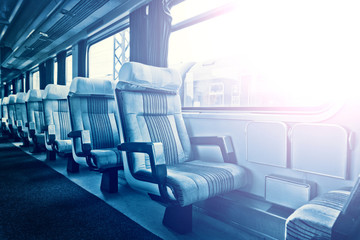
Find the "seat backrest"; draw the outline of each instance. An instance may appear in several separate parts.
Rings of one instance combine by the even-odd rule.
[[[55,138],[58,140],[64,140],[69,139],[68,134],[70,131],[70,125],[69,110],[67,101],[67,97],[69,92],[69,87],[65,86],[52,84],[48,84],[45,89],[43,97],[44,115],[44,125],[47,126],[51,125],[55,125]]]
[[[15,120],[21,120],[22,122],[22,130],[25,132],[27,132],[27,128],[25,125],[26,122],[27,124],[27,117],[25,101],[26,97],[26,93],[22,92],[20,92],[16,94],[15,110],[16,114]]]
[[[8,105],[8,114],[9,124],[13,125],[12,126],[12,128],[15,128],[16,126],[15,114],[16,115],[15,111],[15,107],[16,95],[12,94],[13,95],[9,95],[9,101],[7,107]]]
[[[2,101],[2,118],[8,119],[8,110],[7,106],[9,101],[9,98],[8,97],[4,97]]]
[[[42,100],[43,90],[34,89],[30,89],[27,93],[25,101],[26,103],[27,114],[28,122],[34,122],[35,124],[35,128],[36,134],[43,133],[44,127],[44,120],[43,105]]]
[[[110,80],[105,80],[82,78],[74,78],[70,86],[68,101],[69,105],[71,129],[72,131],[87,130],[90,132],[91,146],[93,150],[98,149],[115,148],[120,142],[119,134],[120,120],[118,112],[116,108],[114,96],[114,83]],[[73,142],[73,147],[77,155],[82,152],[80,138],[75,138]]]
[[[181,104],[178,92],[181,85],[181,78],[179,73],[175,70],[164,68],[153,67],[138,63],[132,62],[123,64],[119,74],[119,82],[117,83],[115,92],[124,131],[124,142],[161,142],[163,145],[166,163],[168,165],[176,164],[190,160],[191,152],[190,141],[181,112]],[[128,165],[132,162],[137,163],[136,165],[129,165],[129,169],[133,173],[145,168],[149,169],[150,167],[148,156],[143,154],[131,154],[137,161],[128,161]]]

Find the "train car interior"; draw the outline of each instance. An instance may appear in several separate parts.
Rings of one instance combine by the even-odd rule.
[[[233,0],[0,0],[0,239],[162,239],[327,240],[360,239],[360,30],[360,5],[357,1]]]

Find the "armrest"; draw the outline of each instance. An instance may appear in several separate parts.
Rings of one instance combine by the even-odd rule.
[[[233,146],[232,141],[230,136],[206,136],[204,137],[192,137],[191,136],[190,141],[192,145],[212,145],[219,146],[221,151],[224,162],[237,164],[237,162]]]
[[[19,132],[22,132],[22,128],[23,124],[22,125],[22,120],[17,120],[16,123],[17,128]]]
[[[80,138],[81,140],[82,152],[83,152],[85,156],[90,154],[91,148],[91,142],[90,131],[88,130],[76,130],[76,131],[69,132],[68,137],[75,139],[73,138]]]
[[[35,123],[33,122],[28,122],[29,133],[32,138],[35,134]]]
[[[160,193],[162,198],[166,200],[170,199],[167,192],[166,185],[167,171],[165,157],[163,148],[163,144],[159,142],[131,142],[127,143],[124,143],[117,146],[120,151],[125,151],[128,153],[132,152],[145,153],[149,155],[152,175],[152,179],[148,179],[149,182],[154,182],[158,184]]]
[[[2,123],[6,123],[6,121],[7,123],[6,118],[2,118],[1,121],[2,119]]]
[[[24,126],[29,128],[29,122],[26,122],[25,124],[26,125]]]
[[[48,144],[52,144],[51,145],[55,142],[56,136],[55,125],[53,124],[51,124],[47,126],[47,130],[46,132],[47,136]]]

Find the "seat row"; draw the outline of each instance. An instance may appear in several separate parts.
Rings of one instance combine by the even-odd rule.
[[[119,74],[119,81],[79,78],[74,79],[69,87],[50,84],[43,90],[30,90],[26,93],[19,93],[2,99],[2,131],[15,139],[21,139],[25,146],[33,144],[33,152],[46,150],[48,159],[55,159],[57,154],[68,159],[67,166],[68,172],[79,172],[79,164],[86,165],[91,169],[102,173],[101,189],[110,192],[118,192],[118,170],[123,169],[127,181],[131,187],[149,194],[152,199],[166,206],[163,224],[182,234],[192,230],[192,204],[220,194],[244,187],[247,183],[247,171],[238,165],[231,139],[226,136],[216,137],[189,137],[181,112],[180,98],[178,92],[182,81],[178,72],[171,69],[152,67],[137,63],[125,63]],[[210,162],[194,158],[191,145],[212,145],[220,147],[223,162]]]

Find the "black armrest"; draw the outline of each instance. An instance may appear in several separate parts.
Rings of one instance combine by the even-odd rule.
[[[232,141],[230,136],[206,136],[204,137],[192,137],[191,136],[190,141],[192,145],[214,145],[219,146],[223,157],[224,162],[237,164],[237,162],[233,146]]]
[[[73,138],[80,138],[81,140],[82,151],[85,155],[85,156],[89,155],[92,148],[91,147],[91,142],[90,131],[88,130],[75,130],[77,131],[73,131],[68,134],[68,137]]]
[[[17,125],[18,132],[22,132],[22,127],[23,123],[22,125],[22,120],[17,120],[16,123],[16,127]]]
[[[25,125],[25,127],[29,127],[29,122],[26,122]]]
[[[124,143],[117,146],[120,151],[125,151],[128,153],[132,152],[145,153],[149,155],[152,175],[152,179],[148,179],[149,182],[154,182],[158,184],[160,193],[162,198],[166,200],[170,200],[167,192],[166,185],[167,171],[165,157],[162,143],[158,142],[152,143],[154,142],[132,142],[128,143]]]
[[[51,145],[54,144],[56,137],[56,132],[55,125],[53,124],[51,124],[47,126],[47,130],[45,131],[46,133],[48,142],[47,143]]]

